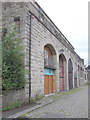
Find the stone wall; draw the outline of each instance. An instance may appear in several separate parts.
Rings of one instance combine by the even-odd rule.
[[[43,93],[44,91],[44,46],[48,44],[52,45],[53,46],[55,50],[57,55],[56,56],[56,62],[55,64],[56,68],[54,77],[55,83],[56,89],[55,87],[56,91],[59,91],[59,55],[62,54],[66,57],[66,67],[65,71],[66,69],[65,75],[66,73],[65,78],[65,90],[68,90],[68,73],[67,75],[68,71],[67,69],[68,64],[68,60],[71,59],[73,64],[73,78],[74,78],[74,68],[74,64],[77,63],[81,68],[81,66],[83,67],[82,61],[79,56],[75,53],[74,49],[71,50],[68,46],[67,48],[65,43],[64,45],[62,42],[59,41],[63,41],[63,38],[61,37],[58,39],[56,35],[51,33],[53,32],[47,29],[48,27],[49,29],[48,23],[46,27],[45,24],[43,24],[42,18],[40,22],[40,19],[38,17],[39,15],[34,14],[35,12],[34,10],[30,12],[34,13],[32,14],[31,25],[31,97],[33,97],[38,93],[42,94],[41,95],[45,94]],[[77,77],[79,83],[80,80],[80,82],[82,81],[80,77]],[[28,4],[28,7],[27,11],[30,10],[30,6]],[[62,52],[60,53],[61,48],[62,49],[65,51],[62,53]],[[27,20],[27,25],[29,25],[29,24]],[[74,84],[74,79],[72,80]],[[73,87],[74,87],[74,85],[73,83]]]
[[[81,59],[74,50],[73,46],[70,43],[61,32],[53,23],[47,15],[43,12],[37,11],[37,9],[39,10],[40,10],[39,6],[34,3],[33,4],[33,5],[31,3],[21,3],[15,4],[17,3],[14,3],[10,4],[6,4],[6,9],[4,4],[3,17],[3,26],[12,25],[15,17],[20,16],[20,31],[19,36],[22,41],[22,44],[24,48],[25,58],[24,57],[25,68],[27,71],[25,75],[26,83],[24,91],[22,100],[32,98],[36,96],[38,94],[43,96],[44,94],[44,46],[48,44],[52,45],[56,53],[55,58],[55,66],[56,68],[54,72],[54,78],[55,88],[54,92],[59,92],[59,83],[60,85],[59,78],[59,55],[62,54],[64,55],[66,59],[65,66],[65,71],[64,76],[65,80],[64,82],[65,86],[65,90],[67,90],[69,89],[68,80],[68,60],[71,59],[73,66],[73,88],[75,87],[74,84],[75,63],[78,66],[83,67],[84,64],[83,63]],[[77,77],[77,86],[79,86],[80,77],[79,76],[78,71],[76,75]],[[35,6],[38,8],[36,9],[32,6],[34,5]],[[16,101],[18,101],[19,98],[17,97]],[[63,51],[60,50],[63,49]],[[5,97],[2,98],[5,99]],[[43,20],[42,18],[43,16]]]
[[[14,19],[17,19],[15,18],[20,17],[20,32],[18,32],[18,36],[21,42],[21,44],[23,47],[23,51],[25,54],[26,56],[26,43],[25,28],[26,30],[25,21],[26,17],[25,8],[25,3],[21,2],[3,2],[2,5],[2,27],[10,30],[14,29],[12,28],[15,27],[15,23]],[[28,82],[29,84],[28,80],[29,81],[27,77],[28,76],[26,73],[25,78],[26,84],[24,89],[20,91],[21,90],[7,92],[3,94],[3,99],[2,97],[3,102],[3,106],[7,105],[11,103],[13,104],[14,102],[18,102],[19,99],[21,102],[25,100],[26,98],[26,100],[29,99],[29,87]],[[24,57],[25,68],[26,70],[26,62]],[[28,71],[27,69],[27,73],[29,73]]]
[[[3,92],[2,95],[2,99],[3,99],[2,103],[2,107],[9,105],[11,105],[18,102],[19,103],[24,103],[26,101],[25,96],[25,90],[23,89],[21,90],[11,90],[7,92]]]

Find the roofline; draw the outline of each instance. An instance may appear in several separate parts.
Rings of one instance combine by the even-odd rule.
[[[73,48],[74,50],[75,48],[73,46],[68,40],[65,36],[55,24],[51,19],[41,7],[36,1],[35,3],[38,7],[42,9],[42,11],[45,15],[52,23],[58,30],[69,43]]]

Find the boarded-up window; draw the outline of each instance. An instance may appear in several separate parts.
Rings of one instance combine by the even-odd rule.
[[[15,19],[14,17],[15,27],[15,29],[18,30],[16,31],[20,33],[20,17],[16,17]]]
[[[48,51],[46,50],[44,50],[44,59],[45,65],[48,65]]]

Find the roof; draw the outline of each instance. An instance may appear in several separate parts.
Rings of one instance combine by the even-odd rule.
[[[89,66],[84,69],[86,69],[90,70],[90,65],[87,65]]]

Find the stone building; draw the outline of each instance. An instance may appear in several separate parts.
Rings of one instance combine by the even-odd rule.
[[[87,79],[90,84],[89,80],[90,82],[90,65],[87,65],[89,66],[85,68],[85,70],[86,74],[85,79]]]
[[[63,34],[53,22],[36,2],[11,2],[6,2],[2,4],[3,11],[2,9],[3,15],[2,19],[3,23],[3,27],[6,27],[14,25],[18,26],[18,30],[19,36],[22,41],[22,44],[24,48],[25,56],[24,61],[25,65],[25,69],[28,71],[25,75],[26,84],[24,89],[22,90],[11,91],[3,95],[3,99],[7,100],[2,104],[9,104],[12,102],[18,101],[22,101],[22,102],[32,98],[35,98],[37,95],[42,96],[53,93],[57,92],[66,91],[76,87],[78,87],[84,84],[84,74],[83,76],[84,68],[84,60],[80,58],[78,54],[74,51],[74,47],[71,44]],[[13,97],[11,101],[9,97]]]

